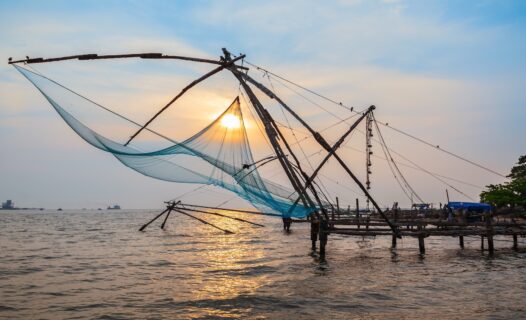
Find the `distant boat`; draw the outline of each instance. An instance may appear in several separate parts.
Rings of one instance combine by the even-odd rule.
[[[63,209],[62,208],[58,208],[57,211],[63,211]]]
[[[107,209],[108,210],[119,210],[122,208],[118,205],[116,204],[112,206],[108,206]]]

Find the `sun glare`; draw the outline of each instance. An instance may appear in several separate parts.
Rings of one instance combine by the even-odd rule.
[[[240,127],[241,126],[241,122],[239,118],[236,116],[232,114],[227,114],[223,116],[221,120],[221,125],[227,128],[228,129],[236,129]]]

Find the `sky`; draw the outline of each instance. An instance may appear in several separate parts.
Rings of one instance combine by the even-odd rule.
[[[163,203],[198,186],[158,181],[141,175],[127,168],[112,157],[87,145],[69,129],[30,83],[7,63],[7,58],[50,57],[89,53],[110,54],[140,52],[158,52],[218,59],[224,46],[236,54],[245,53],[248,61],[359,110],[374,104],[377,119],[506,175],[520,155],[526,154],[526,59],[526,1],[467,1],[343,0],[330,2],[304,1],[0,1],[0,62],[0,123],[0,200],[12,199],[20,207],[73,208],[95,208],[117,203],[126,208],[159,208]],[[137,60],[104,62],[64,62],[35,66],[38,71],[140,122],[144,122],[185,85],[210,69],[205,65]],[[503,178],[467,164],[385,128],[385,138],[393,149],[426,170],[448,177],[445,181],[465,194],[458,193],[448,185],[424,172],[409,167],[412,163],[400,158],[402,172],[427,202],[445,202],[445,188],[449,189],[452,200],[465,201],[476,199],[485,185],[505,182]],[[180,140],[202,128],[230,104],[240,88],[229,75],[221,75],[197,88],[172,111],[161,117],[154,128]],[[396,201],[408,205],[382,158],[373,158],[373,196],[386,207]],[[331,127],[338,119],[309,103],[281,84],[274,82],[277,90],[316,129]],[[332,197],[339,196],[344,206],[363,196],[331,161],[324,175]],[[342,154],[360,177],[364,178],[363,156],[356,149],[363,149],[363,137],[356,133]],[[188,201],[217,205],[233,195],[216,188],[207,188],[188,195]],[[125,137],[129,129],[108,123],[94,113],[91,122],[114,136]],[[309,96],[336,116],[345,117],[347,111],[326,101]],[[253,126],[254,153],[261,156],[268,152]],[[287,121],[275,103],[262,99],[279,122]],[[334,140],[346,130],[341,126],[326,133]],[[253,68],[248,72],[263,82],[264,74]],[[248,206],[235,199],[229,205]],[[376,147],[375,156],[382,157],[380,148]],[[315,146],[306,144],[305,148],[315,150]],[[278,173],[275,179],[284,182]],[[300,131],[299,124],[291,124]]]

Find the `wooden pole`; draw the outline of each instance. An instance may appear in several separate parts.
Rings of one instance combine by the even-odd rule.
[[[324,219],[323,218],[320,222],[320,231],[319,235],[320,245],[320,259],[321,261],[325,261],[326,249],[326,245],[328,241],[328,221]]]
[[[488,249],[490,254],[493,254],[494,252],[493,230],[492,221],[492,217],[491,212],[488,212],[485,216],[486,222],[486,226],[488,242]]]
[[[360,228],[360,222],[359,205],[359,200],[360,199],[356,198],[356,214],[357,226],[359,230]]]
[[[463,236],[459,236],[459,244],[461,249],[464,249],[464,238]]]
[[[256,223],[243,219],[235,217],[233,217],[222,214],[216,212],[212,212],[201,210],[196,209],[184,208],[184,210],[195,212],[197,212],[207,214],[218,216],[246,223],[259,227],[264,227],[264,225]]]
[[[513,250],[517,251],[518,249],[518,239],[517,234],[513,234]]]
[[[156,220],[171,209],[167,208],[158,215],[151,220],[147,223],[142,226],[139,230],[139,231],[143,231],[146,227]]]
[[[161,53],[138,53],[134,54],[125,54],[109,55],[87,54],[69,56],[50,58],[36,58],[16,60],[7,62],[10,64],[23,63],[27,64],[55,62],[60,61],[77,59],[80,60],[100,60],[128,58],[157,59],[168,59],[181,60],[205,63],[220,65],[224,65],[226,63],[223,61],[219,61],[208,59],[190,57],[171,55],[165,55]],[[249,69],[243,66],[235,65],[235,67],[241,69],[247,70]]]
[[[244,213],[259,215],[282,217],[282,215],[281,214],[260,212],[249,210],[241,210],[237,209],[223,208],[206,206],[191,204],[180,204],[183,206],[188,206],[200,208],[210,209],[217,210],[230,211]]]
[[[319,219],[315,215],[311,215],[311,240],[312,244],[311,248],[314,252],[316,249],[316,242],[318,238],[319,228]]]
[[[422,226],[420,223],[417,228],[419,231],[418,240],[419,246],[419,250],[420,254],[425,254],[425,246],[424,237],[422,233]]]
[[[202,223],[210,226],[217,229],[222,231],[228,234],[233,234],[235,233],[226,229],[221,228],[211,223],[199,218],[185,212],[181,210],[176,209],[172,209],[175,211],[187,216],[196,220]]]
[[[328,152],[324,158],[319,164],[310,177],[308,177],[304,185],[301,190],[301,193],[305,193],[308,187],[310,187],[316,177],[320,171],[332,156],[335,156],[336,152],[344,142],[345,140],[359,124],[363,119],[375,109],[375,106],[370,106],[367,111],[362,114],[360,118],[356,120],[346,132],[340,138],[334,145],[327,150]],[[295,201],[293,207],[301,200],[299,196]]]
[[[485,250],[484,241],[484,237],[482,234],[481,239],[481,250],[484,251]]]
[[[425,246],[424,237],[420,235],[418,238],[419,244],[419,250],[420,254],[425,254]]]
[[[242,55],[232,60],[228,61],[195,80],[185,87],[171,100],[163,107],[152,117],[138,130],[134,133],[124,145],[126,146],[140,133],[152,122],[162,113],[168,108],[177,100],[182,96],[190,89],[201,82],[207,79],[213,75],[234,64],[235,61],[242,59],[246,56]]]
[[[398,209],[397,204],[395,207],[394,205],[393,216],[393,221],[396,223],[398,219]],[[392,239],[392,247],[393,249],[396,248],[397,244],[397,238],[395,234],[393,232]]]
[[[165,218],[161,226],[161,230],[162,228],[164,231],[164,227],[172,210],[170,208],[168,212],[169,213],[167,213]]]
[[[336,198],[337,214],[338,219],[340,219],[340,212],[339,199],[337,196]]]

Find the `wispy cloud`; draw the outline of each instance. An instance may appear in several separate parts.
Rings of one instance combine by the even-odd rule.
[[[362,107],[374,104],[378,106],[377,117],[386,121],[505,171],[525,147],[526,133],[522,124],[525,116],[526,94],[522,88],[526,73],[526,45],[522,39],[526,27],[517,10],[493,2],[475,6],[447,2],[379,1],[342,0],[336,3],[259,1],[247,3],[229,1],[198,3],[158,3],[128,2],[124,5],[110,2],[104,5],[79,2],[75,4],[52,3],[47,6],[0,3],[0,62],[10,57],[56,56],[80,53],[115,53],[149,51],[215,58],[223,46],[247,53],[249,61],[260,64],[288,78],[352,106]],[[142,121],[172,97],[184,84],[209,70],[211,66],[129,60],[116,63],[69,62],[35,67],[52,77],[102,103]],[[12,69],[3,62],[0,66],[0,121],[2,133],[0,144],[12,146],[32,141],[19,138],[30,130],[43,130],[60,137],[60,129],[33,118],[42,116],[44,100]],[[238,87],[228,74],[197,88],[154,125],[160,130],[178,135],[177,130],[192,131],[202,126],[237,94]],[[319,129],[337,120],[276,83],[277,91]],[[67,156],[70,148],[79,148],[72,136],[59,141],[41,138],[38,143],[41,148],[52,147],[57,156]],[[475,172],[453,169],[454,173],[482,184],[497,180]],[[2,155],[3,168],[0,173],[13,181],[17,178],[6,170],[19,158]],[[273,101],[265,100],[276,119],[286,122]],[[427,186],[423,177],[414,176],[431,197],[438,190]],[[339,116],[347,112],[320,100],[315,100]],[[426,163],[425,152],[413,152],[415,159]],[[411,143],[405,142],[396,146],[411,153]],[[17,148],[21,155],[34,157],[30,149]],[[381,198],[388,199],[392,189],[379,192]],[[266,82],[259,72],[251,69],[250,74]],[[117,136],[126,135],[126,128],[114,131]],[[327,133],[336,138],[339,128]],[[40,153],[41,158],[49,160],[51,156]],[[60,171],[49,162],[49,170]],[[3,184],[0,194],[9,192]],[[439,165],[436,170],[450,170]],[[488,154],[487,149],[499,151]],[[346,154],[351,159],[357,155]]]

